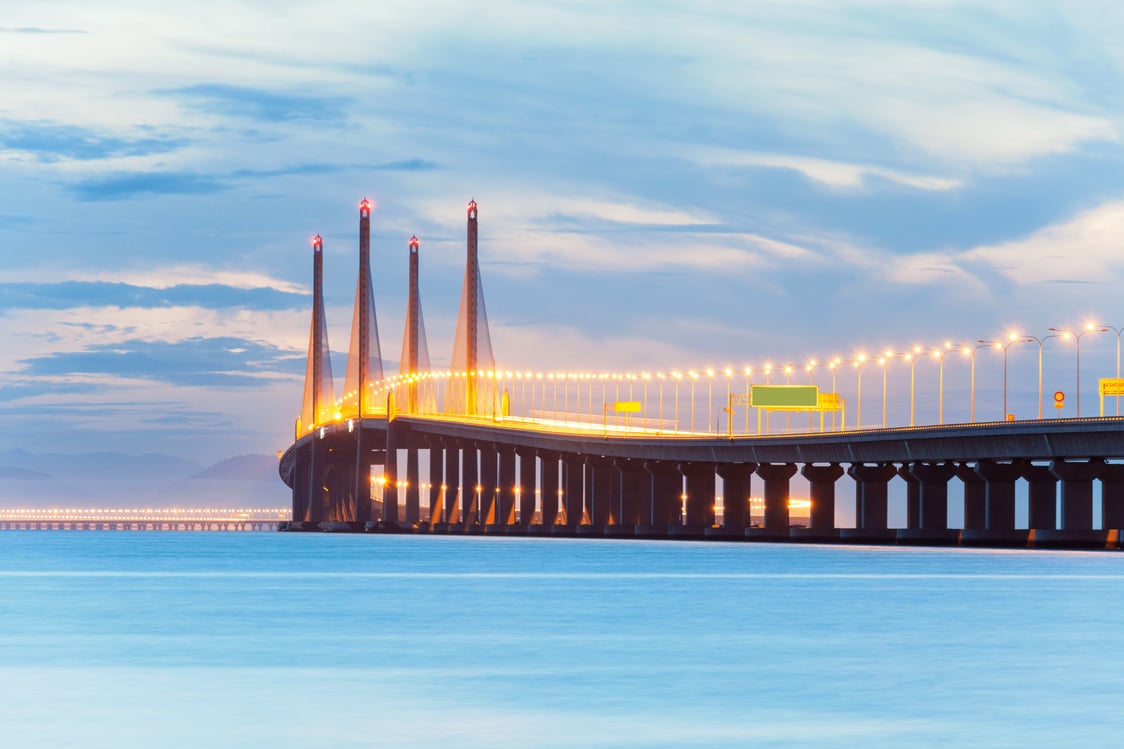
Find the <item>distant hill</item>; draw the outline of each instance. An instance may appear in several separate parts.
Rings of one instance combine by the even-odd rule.
[[[102,479],[154,479],[161,480],[185,478],[198,472],[204,467],[197,463],[172,456],[156,453],[133,455],[114,452],[81,453],[77,454],[35,454],[18,449],[0,453],[0,465],[42,473],[52,477],[79,480]]]
[[[190,476],[191,479],[231,480],[238,481],[280,481],[278,474],[277,461],[275,457],[267,455],[241,455],[224,460]]]
[[[0,479],[27,480],[45,480],[53,477],[49,474],[29,469],[12,466],[0,465]]]

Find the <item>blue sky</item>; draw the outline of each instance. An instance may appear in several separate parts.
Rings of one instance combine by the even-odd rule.
[[[0,449],[166,451],[203,461],[284,447],[299,409],[310,300],[312,234],[324,235],[330,343],[345,355],[356,269],[357,202],[374,199],[373,246],[378,317],[388,369],[395,371],[405,305],[408,237],[422,238],[422,291],[432,360],[439,365],[449,358],[463,267],[464,204],[479,202],[483,271],[497,362],[512,369],[629,370],[777,363],[999,336],[1012,327],[1036,335],[1089,320],[1124,326],[1119,290],[1124,264],[1124,46],[1124,10],[1109,2],[553,2],[136,2],[0,4],[0,325]],[[1114,364],[1114,335],[1083,342],[1087,389]],[[1013,389],[1023,413],[1031,409],[1034,359],[1029,347],[1012,355]],[[1071,382],[1072,351],[1059,347],[1047,353],[1048,389]],[[998,364],[990,360],[977,373],[992,398]],[[962,363],[947,387],[964,388]]]

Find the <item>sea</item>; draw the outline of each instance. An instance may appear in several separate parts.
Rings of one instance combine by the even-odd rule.
[[[1118,553],[561,539],[324,534],[12,531],[0,533],[0,747],[28,747],[325,747],[1079,747],[1116,745],[1124,734],[1124,556]]]

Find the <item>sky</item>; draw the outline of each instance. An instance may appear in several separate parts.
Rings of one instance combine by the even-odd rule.
[[[355,285],[359,199],[375,200],[372,243],[376,306],[386,368],[396,372],[406,303],[407,239],[421,238],[421,289],[431,360],[440,367],[450,358],[464,263],[465,203],[478,202],[482,274],[497,365],[518,370],[636,371],[775,364],[995,338],[1013,329],[1036,336],[1089,321],[1124,326],[1119,290],[1124,270],[1124,7],[1112,2],[948,1],[623,2],[217,1],[0,2],[0,450],[167,452],[202,462],[287,447],[300,406],[311,302],[311,236],[324,236],[327,316],[337,378],[343,374]],[[1012,397],[1023,416],[1036,405],[1035,345],[1011,348]],[[1082,343],[1083,389],[1114,372],[1116,335],[1088,335]],[[1048,390],[1073,384],[1074,346],[1051,340],[1045,349]],[[980,399],[997,399],[1000,358],[979,361]],[[966,364],[949,369],[949,395],[966,393]],[[903,364],[891,389],[900,403]]]

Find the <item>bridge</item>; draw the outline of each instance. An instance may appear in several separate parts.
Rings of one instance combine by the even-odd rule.
[[[291,519],[289,508],[95,508],[81,508],[0,508],[0,530],[123,530],[204,531],[259,531],[274,530]]]
[[[359,268],[344,391],[335,397],[323,301],[323,239],[313,239],[313,301],[304,394],[292,445],[279,456],[279,473],[292,492],[291,530],[451,533],[1117,548],[1124,523],[1124,461],[1124,421],[1120,414],[1119,329],[1100,324],[1038,336],[1011,333],[1005,340],[955,344],[793,365],[625,373],[512,371],[498,366],[493,355],[480,274],[477,203],[468,203],[465,271],[450,369],[430,367],[420,297],[420,239],[409,238],[409,291],[399,373],[384,373],[371,280],[370,224],[373,205],[365,199],[359,209]],[[1045,418],[1041,357],[1047,339],[1076,341],[1078,371],[1075,418]],[[1080,416],[1080,345],[1083,335],[1111,330],[1117,333],[1117,377],[1101,379],[1100,416]],[[1038,414],[1019,420],[1007,412],[1007,352],[1012,345],[1038,343]],[[976,420],[975,355],[986,347],[1004,356],[1003,409],[998,421]],[[944,424],[944,366],[949,355],[971,359],[971,405],[968,422]],[[937,424],[915,424],[915,365],[925,360],[940,369]],[[910,366],[909,424],[891,425],[887,417],[887,370],[892,359]],[[881,374],[881,412],[863,422],[863,367]],[[890,525],[890,486],[899,478],[906,485],[904,526]],[[799,472],[808,486],[807,500],[791,497],[791,481]],[[843,371],[857,374],[852,392],[837,387]],[[1103,416],[1105,396],[1116,397],[1116,416]],[[791,384],[794,375],[806,377],[808,384]]]

